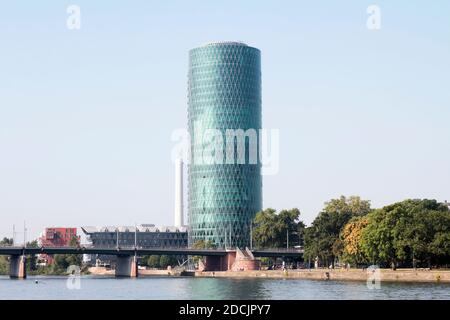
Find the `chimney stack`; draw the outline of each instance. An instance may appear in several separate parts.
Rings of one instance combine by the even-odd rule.
[[[184,222],[183,221],[183,161],[180,157],[175,160],[175,222],[175,227],[179,227],[183,226]]]

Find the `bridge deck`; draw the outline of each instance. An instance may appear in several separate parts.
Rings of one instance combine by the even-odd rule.
[[[46,247],[34,248],[12,247],[0,247],[0,255],[11,255],[32,254],[90,254],[113,255],[158,255],[187,255],[210,256],[224,256],[229,252],[235,250],[215,249],[200,249],[178,248],[104,248],[82,247]],[[275,249],[271,250],[252,250],[253,255],[256,257],[299,257],[304,253],[300,250],[286,250]]]

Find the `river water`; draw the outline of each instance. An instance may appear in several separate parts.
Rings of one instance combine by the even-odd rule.
[[[64,277],[43,276],[39,277],[30,276],[25,280],[12,280],[5,276],[0,276],[0,300],[7,299],[168,299],[185,299],[189,300],[204,299],[217,299],[221,300],[234,299],[320,299],[324,300],[337,299],[450,299],[450,284],[422,283],[381,283],[380,289],[369,289],[365,282],[323,281],[314,280],[280,279],[254,279],[208,278],[176,277],[142,277],[137,279],[123,278],[84,276],[77,280]]]

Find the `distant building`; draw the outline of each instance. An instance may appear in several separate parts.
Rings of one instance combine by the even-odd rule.
[[[75,238],[78,243],[80,238],[77,234],[77,228],[55,227],[57,228],[46,228],[39,238],[39,242],[40,246],[49,247],[53,247],[68,246],[71,240]]]
[[[78,243],[80,242],[80,238],[77,234],[77,228],[55,227],[45,228],[38,240],[39,245],[43,247],[60,247],[69,246],[71,241],[73,239]],[[41,254],[38,258],[40,264],[44,265],[53,264],[53,256],[45,254]]]
[[[186,227],[160,226],[158,227],[152,224],[143,224],[136,227],[132,226],[116,226],[96,227],[88,226],[80,228],[85,234],[87,239],[92,247],[103,248],[114,248],[118,246],[123,248],[136,246],[142,248],[182,248],[188,246],[188,235]],[[87,255],[82,259],[87,263],[92,263],[113,264],[116,258],[115,256],[99,255]]]
[[[87,227],[81,227],[82,231],[86,234],[87,240],[91,243],[93,247],[109,248],[118,247],[134,247],[136,242],[137,247],[146,248],[174,248],[187,247],[188,241],[187,228],[183,227],[163,226],[157,227],[153,225],[148,224],[144,225],[140,225],[135,228],[134,226],[127,226]]]

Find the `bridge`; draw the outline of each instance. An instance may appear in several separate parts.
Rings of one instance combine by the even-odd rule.
[[[141,248],[143,247],[110,248],[90,247],[81,246],[77,247],[38,247],[34,248],[28,247],[0,247],[0,255],[10,255],[10,278],[26,278],[26,255],[47,254],[90,254],[113,255],[117,256],[115,275],[118,277],[138,277],[138,268],[137,257],[144,255],[168,255],[201,256],[206,257],[207,265],[210,265],[210,271],[221,271],[230,269],[232,264],[236,258],[236,253],[242,251],[238,249],[204,249],[182,248]],[[290,257],[297,258],[303,256],[303,250],[299,249],[260,249],[250,250],[246,249],[247,252],[254,257]]]

